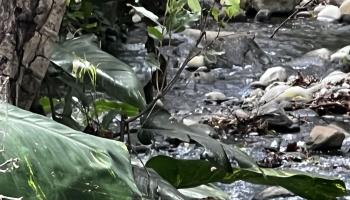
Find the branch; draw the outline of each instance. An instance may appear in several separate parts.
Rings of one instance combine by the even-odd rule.
[[[309,0],[308,2],[304,4],[301,8],[298,8],[286,19],[275,29],[274,30],[271,36],[269,37],[271,38],[275,37],[274,36],[283,25],[287,22],[293,17],[302,9],[304,8],[312,2],[315,0]]]

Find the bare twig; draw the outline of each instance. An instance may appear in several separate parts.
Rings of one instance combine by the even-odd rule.
[[[275,37],[274,36],[283,25],[287,22],[293,17],[302,9],[303,9],[312,2],[315,0],[309,0],[308,2],[304,4],[301,8],[298,8],[286,19],[276,28],[274,30],[271,36],[269,37],[271,38]]]

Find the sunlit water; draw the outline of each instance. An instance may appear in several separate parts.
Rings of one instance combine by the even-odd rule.
[[[300,20],[293,20],[289,22],[277,33],[273,39],[269,38],[277,24],[251,23],[241,23],[229,24],[227,27],[228,31],[241,32],[253,32],[256,36],[255,40],[259,45],[272,59],[272,65],[277,65],[286,62],[303,55],[309,51],[321,48],[327,48],[333,51],[350,44],[350,26],[318,22],[313,20],[302,19]],[[196,114],[201,115],[206,114],[219,113],[226,105],[208,105],[204,103],[204,94],[213,91],[220,91],[229,97],[234,97],[239,99],[249,92],[249,84],[257,78],[256,74],[252,66],[232,66],[231,68],[223,69],[216,69],[211,72],[216,81],[208,83],[193,83],[190,72],[184,72],[175,88],[167,95],[165,103],[166,107],[180,119]],[[291,163],[291,168],[309,172],[316,172],[320,174],[337,177],[345,181],[347,188],[350,188],[350,156],[347,152],[346,154],[332,155],[319,154],[308,160],[298,163]],[[229,194],[231,199],[250,199],[258,192],[267,187],[238,181],[230,185],[218,184]],[[181,145],[176,150],[171,152],[165,151],[153,151],[148,155],[143,155],[143,159],[146,160],[152,155],[159,155],[157,154],[170,155],[179,158],[198,158],[203,149],[194,147],[193,145]],[[257,160],[261,159],[264,155],[262,151],[264,146],[275,138],[267,138],[259,136],[254,136],[248,139],[256,142],[247,143],[244,149],[249,154]],[[124,52],[124,61],[128,62],[130,55],[134,55],[132,65],[142,76],[144,69],[141,67],[144,60],[143,56],[145,52],[142,47],[130,54]],[[288,141],[304,141],[313,126],[309,124],[308,126],[302,126],[300,133],[281,135],[282,143],[288,143]],[[170,69],[170,76],[178,69]],[[300,199],[299,197],[281,198],[282,199]],[[130,49],[140,47],[134,45]],[[350,199],[350,196],[343,198]]]

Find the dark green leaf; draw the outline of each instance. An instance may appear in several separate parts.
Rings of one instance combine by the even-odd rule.
[[[51,60],[55,64],[60,67],[65,71],[72,74],[73,70],[72,63],[78,57],[82,59],[85,59],[97,67],[96,81],[97,81],[96,89],[107,94],[111,97],[122,102],[138,108],[142,109],[146,106],[142,87],[131,68],[127,65],[109,54],[99,49],[96,44],[96,36],[92,35],[84,35],[82,37],[64,42],[60,45],[56,45]],[[85,81],[86,84],[90,84],[89,81]]]
[[[124,144],[111,140],[95,137],[69,128],[43,116],[26,111],[20,109],[11,105],[7,105],[8,109],[8,116],[5,115],[6,110],[0,109],[0,126],[6,130],[6,134],[0,131],[1,145],[4,152],[0,152],[0,164],[12,158],[18,160],[17,164],[19,168],[13,168],[9,171],[4,173],[0,172],[0,191],[1,195],[16,197],[23,197],[23,199],[93,199],[97,200],[112,199],[131,199],[140,195],[133,178],[128,152]]]
[[[164,135],[172,138],[176,138],[183,141],[188,142],[192,140],[200,144],[207,149],[210,153],[209,159],[218,166],[224,168],[224,170],[231,171],[231,165],[227,156],[236,160],[243,167],[256,167],[255,162],[250,159],[245,153],[241,152],[238,148],[229,146],[221,143],[219,141],[215,140],[204,133],[195,129],[189,127],[183,124],[176,121],[170,119],[171,115],[165,110],[161,108],[156,108],[153,113],[149,116],[147,120],[144,124],[144,130],[140,133],[139,138],[150,138],[149,134],[153,133],[155,134]]]
[[[308,199],[333,199],[346,195],[346,190],[344,182],[338,179],[303,172],[294,170],[290,170],[246,168],[235,168],[232,173],[228,173],[216,167],[209,162],[202,160],[178,160],[165,156],[158,156],[152,158],[147,162],[146,166],[153,169],[162,177],[177,188],[185,188],[198,186],[204,184],[215,182],[231,183],[240,180],[258,184],[282,186],[295,194]]]
[[[187,198],[183,195],[173,186],[161,177],[152,169],[148,169],[135,166],[133,166],[133,169],[135,181],[139,189],[140,189],[144,196],[142,197],[148,197],[146,198],[152,200],[157,199],[178,200],[185,200],[189,199]]]

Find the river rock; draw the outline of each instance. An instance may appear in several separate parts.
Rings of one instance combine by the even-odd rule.
[[[304,55],[306,57],[318,57],[326,60],[330,59],[330,57],[332,53],[329,49],[325,48],[321,48],[319,49],[313,50],[309,52]]]
[[[312,99],[312,93],[307,89],[303,88],[299,86],[295,86],[291,87],[282,92],[278,97],[277,95],[276,101],[293,101],[306,102],[310,102]]]
[[[203,55],[199,55],[194,57],[187,63],[187,68],[198,68],[202,66],[205,66],[205,60]]]
[[[254,82],[250,85],[255,86],[259,86],[259,85],[263,86],[267,86],[272,83],[276,81],[280,81],[283,82],[287,80],[288,76],[285,68],[278,66],[277,67],[273,67],[266,70],[264,74],[260,77],[259,81]]]
[[[340,71],[335,71],[329,74],[324,78],[321,81],[321,85],[324,86],[329,84],[333,84],[333,85],[338,83],[342,81],[343,80],[348,77],[348,74],[345,73]]]
[[[276,99],[277,97],[283,93],[286,89],[290,88],[290,86],[286,85],[278,85],[274,87],[273,87],[270,89],[266,90],[264,95],[263,95],[259,101],[260,104],[264,104]]]
[[[341,22],[343,23],[350,24],[350,14],[344,14],[343,16],[342,14]]]
[[[345,134],[336,128],[329,126],[315,126],[311,131],[309,140],[307,143],[309,149],[318,150],[324,150],[339,149],[342,145],[342,143],[345,137]]]
[[[320,4],[316,6],[313,11],[314,11],[315,14],[317,14],[321,12],[326,6],[327,5]]]
[[[336,6],[331,5],[327,5],[326,7],[319,12],[317,16],[317,20],[327,22],[332,22],[337,21],[341,18],[341,14],[340,9]]]
[[[349,15],[350,13],[350,0],[346,0],[341,4],[340,9],[340,11],[342,15]]]
[[[272,13],[288,13],[292,12],[300,0],[252,0],[252,8],[258,11],[266,9],[270,11]]]
[[[215,55],[217,60],[216,64],[212,63],[218,68],[230,68],[233,66],[242,66],[252,65],[255,69],[259,69],[271,62],[269,57],[265,53],[257,44],[254,40],[255,35],[246,33],[238,34],[234,32],[222,31],[217,39],[218,33],[215,31],[206,31],[206,41],[201,41],[206,43],[214,41],[213,43],[209,48],[216,52],[221,52]],[[198,39],[200,35],[200,31],[195,29],[187,29],[182,33],[194,40]]]
[[[338,62],[347,56],[349,56],[350,54],[350,45],[346,46],[338,50],[333,54],[331,56],[331,61],[334,62]]]
[[[255,17],[255,21],[262,22],[267,22],[269,21],[271,17],[271,13],[270,11],[266,9],[263,9],[261,10],[257,13]]]
[[[298,12],[296,15],[296,18],[311,18],[313,16],[312,12],[308,11],[300,11],[302,12]]]
[[[227,100],[227,99],[226,95],[222,93],[217,91],[213,91],[213,92],[206,93],[205,96],[207,100],[216,101],[222,101]]]
[[[258,193],[254,195],[253,200],[266,200],[280,197],[280,198],[293,196],[295,195],[286,189],[282,187],[278,186],[271,186],[273,187],[269,187]]]

